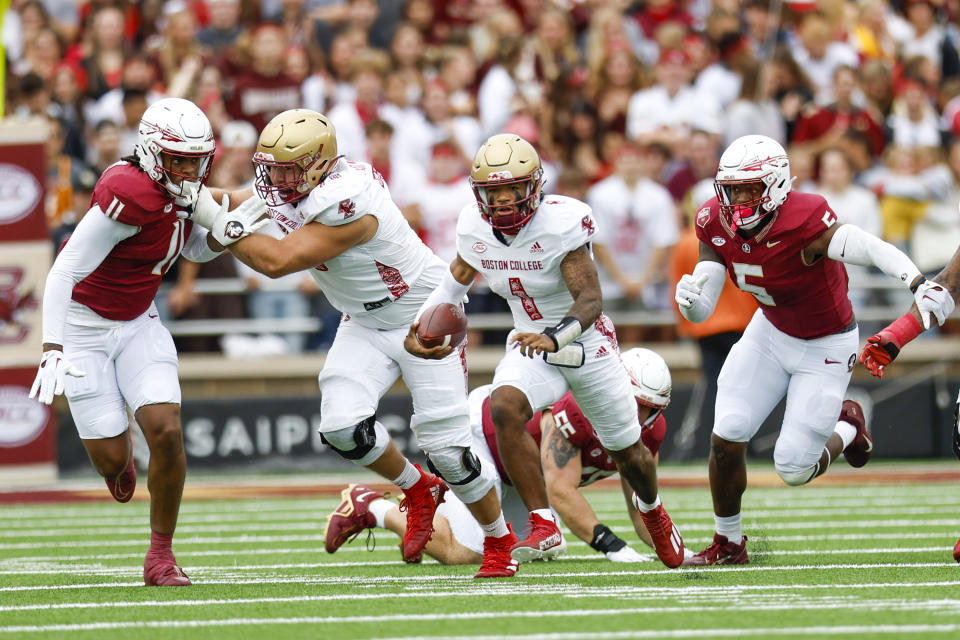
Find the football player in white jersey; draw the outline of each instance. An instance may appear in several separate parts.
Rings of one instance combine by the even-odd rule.
[[[630,377],[620,360],[615,328],[603,314],[600,284],[589,246],[597,228],[589,206],[569,197],[542,194],[542,164],[534,147],[515,134],[499,134],[488,139],[479,149],[472,164],[471,181],[477,201],[461,210],[457,230],[458,255],[423,308],[442,302],[459,303],[480,272],[492,290],[508,301],[516,327],[508,341],[512,347],[495,370],[490,407],[504,466],[530,513],[526,535],[510,552],[519,561],[551,558],[565,552],[566,544],[550,510],[538,450],[525,425],[533,413],[557,401],[569,389],[603,445],[635,492],[634,498],[660,558],[669,568],[681,565],[685,554],[681,537],[659,500],[654,458],[641,439],[641,429],[633,404]],[[452,349],[425,350],[416,340],[414,323],[405,343],[408,350],[423,357],[445,357]]]
[[[404,351],[404,339],[421,306],[443,277],[446,265],[420,241],[392,200],[382,176],[368,164],[350,161],[338,154],[335,130],[326,116],[304,108],[279,113],[262,131],[254,158],[257,171],[255,187],[275,225],[265,227],[266,233],[249,233],[264,223],[257,216],[230,212],[228,196],[218,206],[210,194],[204,194],[195,216],[244,263],[272,278],[307,269],[332,305],[344,314],[318,379],[322,396],[320,436],[338,454],[383,476],[404,490],[407,527],[403,542],[404,559],[416,562],[433,531],[432,518],[449,485],[475,516],[485,533],[483,563],[476,577],[510,577],[518,566],[508,553],[516,539],[503,518],[497,494],[478,457],[472,453],[463,346],[439,360],[423,360]],[[413,398],[412,430],[434,473],[425,472],[404,457],[375,415],[379,400],[394,383],[402,375]]]

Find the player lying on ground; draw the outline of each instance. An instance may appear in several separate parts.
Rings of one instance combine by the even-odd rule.
[[[743,336],[733,347],[720,372],[709,465],[716,529],[714,543],[693,558],[689,564],[744,563],[748,561],[741,521],[741,499],[747,483],[745,455],[748,442],[778,402],[786,395],[786,411],[774,452],[775,471],[791,486],[804,485],[825,472],[842,451],[851,466],[863,466],[869,459],[873,445],[859,404],[844,397],[856,358],[859,333],[847,292],[847,275],[843,263],[875,266],[904,285],[920,300],[930,290],[913,261],[893,246],[851,224],[840,224],[823,196],[791,191],[790,162],[783,148],[769,137],[753,135],[736,139],[722,154],[715,181],[717,196],[706,202],[696,216],[696,230],[700,243],[700,259],[692,274],[683,275],[675,291],[681,313],[691,322],[701,322],[711,315],[727,274],[743,290],[753,294],[760,305]]]
[[[568,391],[557,403],[534,416],[527,424],[527,430],[538,444],[551,506],[573,533],[614,562],[640,562],[654,559],[637,553],[600,521],[579,489],[617,472],[616,465],[603,449],[592,428]],[[623,361],[634,384],[638,418],[643,426],[642,440],[656,459],[667,427],[662,411],[669,403],[671,388],[670,372],[662,358],[651,350],[636,348],[623,354]],[[402,536],[405,530],[404,519],[396,504],[363,485],[351,485],[342,491],[343,502],[329,516],[325,534],[327,551],[331,553],[364,530],[376,527],[386,528]],[[448,496],[435,515],[433,537],[423,551],[444,564],[475,564],[480,562],[483,542],[482,530],[459,500]],[[522,524],[527,519],[527,511],[502,466],[490,412],[489,384],[470,393],[471,420],[474,438],[473,448],[499,475],[493,480],[500,493],[505,514],[512,525]],[[638,537],[651,548],[652,541],[634,504],[632,488],[621,479],[629,515]]]

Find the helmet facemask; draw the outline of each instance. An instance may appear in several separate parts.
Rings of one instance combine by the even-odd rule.
[[[747,230],[755,228],[776,206],[771,207],[771,199],[769,195],[769,189],[760,179],[717,181],[714,186],[720,205],[720,211],[728,220],[733,230],[740,228]],[[752,185],[760,187],[757,191],[759,196],[736,203],[734,193],[737,188],[744,188]]]
[[[258,194],[271,206],[279,206],[283,204],[292,204],[306,197],[312,189],[322,183],[332,166],[340,156],[326,160],[320,157],[305,155],[293,160],[278,161],[273,158],[272,154],[258,151],[253,158],[256,174],[255,186]],[[281,180],[275,181],[276,176],[282,176]]]
[[[196,202],[200,189],[208,181],[212,165],[213,151],[201,153],[187,153],[163,149],[161,148],[159,155],[161,162],[158,168],[162,171],[164,178],[162,185],[174,198],[176,203],[181,206],[187,206]],[[171,160],[175,158],[198,160],[196,175],[177,170],[166,164],[174,165],[167,159]]]
[[[540,202],[542,181],[542,169],[538,168],[532,174],[518,178],[513,178],[509,171],[491,173],[485,181],[470,180],[477,201],[480,207],[481,217],[496,230],[509,235],[515,235],[530,220]],[[515,199],[509,202],[501,203],[490,202],[494,197],[490,190],[496,187],[509,187],[515,192]],[[502,209],[513,209],[509,212],[498,212]]]

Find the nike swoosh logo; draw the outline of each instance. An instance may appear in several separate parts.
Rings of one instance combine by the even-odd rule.
[[[355,502],[360,503],[364,502],[367,496],[376,495],[376,492],[370,491],[362,494],[358,496],[355,500]]]
[[[837,364],[842,363],[839,361],[835,361],[825,358],[825,364]]]
[[[872,442],[868,441],[867,447],[866,449],[866,453],[868,453],[872,452]]]
[[[151,318],[158,318],[158,315],[154,314],[148,314],[148,317]]]
[[[779,244],[783,241],[767,242],[766,244],[767,248],[771,248]]]

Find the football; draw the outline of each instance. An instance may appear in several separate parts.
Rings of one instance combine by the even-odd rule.
[[[457,346],[466,338],[467,324],[466,316],[460,306],[447,303],[442,303],[427,309],[420,318],[420,322],[416,332],[417,338],[424,347],[430,348],[440,346]]]

